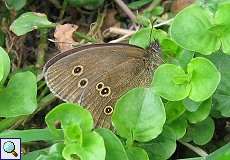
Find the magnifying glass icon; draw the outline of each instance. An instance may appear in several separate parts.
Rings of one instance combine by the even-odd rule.
[[[3,144],[3,148],[5,152],[10,153],[14,156],[17,157],[18,155],[19,154],[15,152],[15,146],[13,142],[9,141],[8,141]]]

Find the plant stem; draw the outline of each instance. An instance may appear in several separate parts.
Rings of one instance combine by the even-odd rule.
[[[44,65],[45,59],[44,61],[45,55],[45,53],[48,47],[47,42],[47,38],[48,30],[46,29],[41,29],[40,32],[40,37],[38,49],[37,60],[36,67],[40,68],[41,67]]]
[[[155,8],[161,1],[162,0],[153,0],[152,2],[146,10],[150,11],[151,10]]]
[[[68,3],[67,0],[64,0],[62,5],[59,17],[60,20],[64,17],[65,11]]]
[[[110,33],[112,33],[121,35],[132,34],[133,34],[137,31],[126,29],[114,27],[110,27],[107,31]]]
[[[153,26],[154,28],[159,27],[163,25],[165,25],[170,23],[175,19],[173,18],[170,19],[166,21],[164,21],[160,23]]]
[[[35,110],[36,113],[41,110],[45,108],[45,107],[53,102],[57,99],[51,92],[50,94],[49,94],[41,99],[39,102],[38,108],[36,112]]]
[[[12,125],[13,125],[19,121],[20,121],[24,118],[26,117],[24,116],[20,116],[16,117],[12,117],[1,120],[0,123],[1,124],[0,127],[0,132],[1,132],[12,127]]]
[[[39,96],[37,98],[38,102],[39,101],[43,98],[46,93],[47,95],[47,91],[48,93],[49,91],[48,87],[45,87],[41,92]]]
[[[136,19],[136,16],[134,14],[122,0],[114,0],[119,6],[127,15],[134,23]]]
[[[187,147],[191,150],[198,154],[199,156],[206,157],[208,155],[205,151],[198,147],[192,145],[188,143],[184,142],[180,140],[179,141],[179,142]]]
[[[103,13],[101,13],[98,11],[97,19],[96,22],[92,25],[91,23],[92,27],[90,25],[90,30],[87,34],[87,36],[89,36],[96,39],[97,41],[104,42],[102,41],[101,28],[103,24],[106,13],[106,11],[105,9]],[[81,41],[80,43],[84,42],[85,41]]]

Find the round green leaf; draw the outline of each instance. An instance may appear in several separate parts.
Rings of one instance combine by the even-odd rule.
[[[99,134],[94,131],[92,132],[85,132],[83,135],[83,144],[81,145],[78,143],[73,143],[67,144],[63,150],[62,154],[65,159],[66,160],[73,160],[72,157],[78,158],[82,160],[105,160],[106,152],[104,143],[103,139]]]
[[[153,85],[155,92],[164,98],[170,101],[178,101],[183,99],[188,96],[191,87],[188,84],[188,77],[185,73],[183,69],[179,66],[177,66],[173,64],[163,64],[157,68],[154,74]],[[181,83],[177,81],[179,79],[183,80],[182,81]]]
[[[192,5],[179,12],[176,16],[170,28],[170,33],[172,38],[182,47],[188,50],[199,52],[206,55],[210,54],[215,51],[219,49],[221,45],[220,41],[216,35],[209,31],[209,28],[212,27],[213,19],[211,14],[212,13],[207,10],[197,5]]]
[[[161,134],[155,139],[150,141],[151,142],[136,144],[140,147],[144,149],[148,154],[150,160],[165,160],[167,159],[175,152],[176,148],[176,137],[172,129],[166,126]]]
[[[155,94],[152,88],[135,88],[130,91],[120,98],[116,104],[115,110],[112,117],[112,120],[119,135],[128,139],[132,141],[135,140],[143,142],[148,141],[156,137],[161,133],[163,125],[164,125],[166,117],[164,107],[162,102],[159,96],[155,95]]]
[[[187,126],[188,126],[187,120],[183,117],[183,116],[175,120],[169,124],[168,125],[173,131],[175,133],[176,137],[177,140],[181,138],[185,135]]]
[[[101,128],[96,129],[96,131],[103,137],[105,145],[106,151],[106,156],[105,160],[129,160],[125,150],[121,142],[117,136],[113,134],[113,132],[107,129]]]
[[[166,118],[167,116],[166,121],[168,123],[170,123],[175,120],[183,114],[185,110],[185,108],[181,101],[173,101],[175,102],[168,101],[165,106],[166,114]]]
[[[26,1],[28,0],[5,0],[5,3],[8,9],[11,9],[9,10],[13,9],[17,11],[18,11],[23,8],[26,4]]]
[[[53,159],[58,160],[64,160],[64,158],[62,156],[62,151],[64,147],[64,144],[60,143],[57,143],[53,145],[49,148],[48,152],[45,152],[45,155],[44,152],[39,155],[35,160],[55,160]]]
[[[148,155],[144,149],[137,147],[128,147],[126,150],[127,154],[129,158],[129,160],[149,160]]]
[[[194,55],[194,52],[186,50],[183,50],[182,54],[181,54],[177,57],[178,61],[178,63],[182,68],[186,70],[188,62],[189,63],[190,62]]]
[[[2,47],[0,47],[0,84],[3,84],[5,81],[10,71],[10,59],[8,55]]]
[[[69,125],[64,125],[63,127],[65,139],[65,143],[77,142],[76,141],[81,144],[82,144],[82,130],[78,124],[73,122],[69,123],[67,124]]]
[[[13,76],[11,78],[6,88],[0,91],[0,108],[1,112],[0,113],[0,117],[14,117],[22,115],[27,115],[33,113],[37,106],[37,102],[36,98],[37,92],[36,78],[34,74],[28,71],[27,72],[17,73]]]
[[[161,46],[161,50],[164,54],[165,55],[171,56],[175,57],[181,53],[182,49],[182,48],[177,45],[174,41],[168,38],[166,38],[161,41],[161,45],[159,46]]]
[[[88,131],[92,130],[93,126],[93,120],[91,115],[89,111],[76,104],[64,103],[57,106],[48,113],[45,118],[46,123],[49,129],[51,129],[52,132],[57,133],[57,129],[55,127],[55,123],[59,121],[60,121],[63,128],[71,123],[73,123],[78,124],[83,131]]]
[[[187,69],[188,73],[192,74],[191,83],[190,81],[192,89],[189,95],[189,98],[194,101],[203,101],[209,98],[215,91],[220,81],[220,73],[212,62],[205,58],[201,57],[197,57],[197,58],[192,59],[190,63],[188,64]]]
[[[212,153],[207,156],[206,159],[209,160],[228,160],[230,156],[230,143],[225,144],[223,147],[222,147],[218,149]]]
[[[215,23],[222,26],[221,28],[220,39],[222,44],[221,48],[222,47],[223,52],[230,55],[230,32],[229,28],[230,22],[230,13],[229,15],[230,7],[230,3],[223,3],[218,5],[218,8],[215,14]]]
[[[25,34],[31,31],[36,29],[47,28],[55,27],[55,24],[49,21],[48,20],[46,15],[44,14],[33,12],[26,12],[28,13],[24,13],[21,15],[11,24],[10,29],[13,32],[18,36],[24,35]]]
[[[190,123],[196,123],[202,121],[207,118],[211,110],[212,101],[211,98],[201,103],[197,111],[193,112],[186,111],[185,113],[185,117],[187,118]]]
[[[191,112],[194,112],[198,109],[202,102],[197,102],[190,100],[192,99],[187,98],[183,100],[183,103],[186,109],[187,110]]]
[[[198,145],[203,145],[207,143],[212,139],[214,132],[215,128],[214,121],[213,122],[212,118],[208,117],[208,118],[201,122],[197,123],[196,124],[191,126],[191,128],[187,131],[191,132],[191,136],[194,143]]]
[[[215,103],[214,102],[213,108],[216,110],[220,111],[221,115],[226,117],[230,117],[230,108],[229,110],[230,102],[230,83],[229,85],[230,74],[229,70],[230,66],[230,56],[227,55],[222,53],[223,52],[218,52],[213,54],[209,57],[208,58],[216,65],[218,69],[221,73],[221,80],[215,93],[213,99]]]
[[[140,1],[135,1],[128,4],[128,7],[131,9],[138,9],[151,2],[153,0],[138,0]]]
[[[148,47],[150,42],[155,41],[153,40],[158,39],[161,43],[161,40],[165,39],[166,37],[167,39],[167,33],[161,30],[158,30],[150,28],[143,28],[139,30],[129,39],[129,44],[132,44],[143,48],[147,48]],[[151,36],[151,41],[150,38],[150,34]]]

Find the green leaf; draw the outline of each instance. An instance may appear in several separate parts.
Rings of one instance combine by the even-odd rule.
[[[185,117],[187,118],[190,123],[196,123],[202,121],[207,118],[211,110],[212,100],[211,98],[201,103],[197,111],[193,112],[186,111],[185,113]]]
[[[73,33],[73,37],[74,39],[78,39],[79,41],[84,40],[87,42],[89,42],[96,43],[97,41],[94,37],[90,36],[89,36],[86,34],[82,32],[80,32],[74,31]]]
[[[212,62],[205,58],[201,57],[197,57],[197,58],[192,59],[190,63],[188,64],[187,71],[188,73],[192,74],[191,83],[191,87],[192,87],[191,91],[189,95],[189,98],[194,101],[203,101],[209,98],[215,91],[219,83],[221,78],[220,73]]]
[[[162,6],[157,6],[152,9],[150,10],[144,10],[143,14],[145,17],[150,19],[155,16],[159,16],[164,13],[164,7]]]
[[[2,47],[0,47],[0,85],[4,84],[5,81],[10,71],[10,59],[8,55]]]
[[[46,128],[44,129],[38,129],[20,130],[7,130],[0,133],[0,137],[3,138],[10,138],[8,137],[15,138],[21,138],[21,140],[24,144],[26,142],[37,141],[58,141],[63,140],[63,134],[61,130],[58,130],[61,136],[59,137],[54,137],[50,131]]]
[[[158,30],[150,28],[143,28],[139,30],[129,39],[129,44],[132,44],[143,48],[147,48],[149,46],[150,42],[155,41],[153,40],[158,39],[160,43],[163,39],[167,38],[167,33],[162,30]],[[150,34],[151,36],[151,41],[150,38]]]
[[[57,106],[48,113],[45,118],[46,123],[49,129],[55,134],[57,131],[57,129],[55,127],[55,123],[57,122],[61,122],[62,127],[64,128],[73,123],[78,124],[83,131],[91,131],[93,128],[93,120],[91,115],[89,111],[76,104],[64,103]]]
[[[106,151],[106,156],[105,160],[119,160],[117,159],[124,160],[129,160],[125,150],[121,142],[117,136],[113,134],[113,132],[107,129],[101,128],[96,129],[96,131],[103,137],[105,145]]]
[[[187,110],[191,112],[194,112],[198,109],[202,102],[197,102],[190,100],[192,99],[187,98],[183,100],[183,103],[186,109]]]
[[[229,160],[230,154],[230,143],[229,143],[225,145],[214,152],[210,154],[206,157],[206,160]]]
[[[34,74],[28,71],[26,72],[16,73],[15,75],[11,77],[10,81],[8,83],[7,87],[0,91],[0,108],[1,112],[0,113],[0,117],[14,117],[22,115],[27,115],[33,113],[33,112],[37,107],[37,102],[36,97],[37,93],[36,78]]]
[[[135,1],[128,4],[128,6],[130,9],[134,9],[134,10],[138,9],[147,4],[151,2],[153,0],[137,0],[139,1]]]
[[[128,153],[129,160],[149,160],[148,155],[144,149],[137,147],[130,147],[126,149],[127,155]]]
[[[175,102],[168,101],[165,106],[166,114],[166,122],[169,123],[173,122],[175,120],[183,114],[185,110],[185,108],[181,101],[173,101]]]
[[[180,117],[169,124],[168,125],[173,131],[175,133],[176,137],[177,140],[181,138],[185,135],[187,126],[188,126],[187,120],[182,116],[183,117]]]
[[[222,26],[219,35],[220,33],[220,39],[222,44],[221,48],[222,47],[223,52],[230,55],[230,31],[229,27],[230,23],[230,15],[228,14],[230,10],[230,3],[223,3],[218,5],[218,8],[215,14],[215,23]]]
[[[230,154],[230,143],[229,143],[225,145],[212,153],[205,157],[189,158],[183,159],[179,159],[182,160],[229,160]]]
[[[199,52],[206,55],[210,54],[215,51],[219,49],[221,45],[220,41],[216,35],[209,31],[209,28],[212,27],[213,19],[212,15],[211,14],[208,10],[201,7],[197,5],[192,5],[184,9],[179,13],[176,16],[170,28],[170,33],[172,38],[182,47],[188,50],[192,51]]]
[[[182,48],[177,45],[174,41],[168,38],[164,38],[166,39],[163,39],[160,46],[161,46],[161,50],[164,54],[165,55],[170,55],[175,56],[179,54],[182,50]]]
[[[49,21],[48,20],[46,15],[44,14],[33,12],[26,12],[21,15],[11,24],[10,29],[13,32],[18,36],[19,36],[23,35],[31,31],[36,29],[47,28],[55,27],[55,24]]]
[[[23,153],[22,155],[22,159],[24,160],[28,160],[35,159],[41,155],[42,154],[44,154],[48,152],[49,148],[45,148],[45,149],[36,150],[31,152],[26,153],[25,156]]]
[[[73,123],[68,123],[68,125],[64,126],[63,126],[65,138],[65,143],[68,143],[77,142],[81,144],[82,144],[82,134],[83,136],[82,130],[78,124],[71,122]]]
[[[27,0],[5,0],[5,3],[8,9],[11,9],[9,10],[13,9],[17,11],[18,11],[23,8],[26,4]]]
[[[78,143],[70,143],[66,145],[62,153],[63,157],[67,160],[72,160],[71,156],[72,157],[79,158],[82,160],[104,160],[105,158],[106,152],[104,142],[102,137],[97,133],[93,131],[94,132],[85,132],[83,135],[83,144],[81,145]]]
[[[183,99],[188,96],[189,93],[191,88],[189,84],[188,86],[189,76],[185,74],[184,70],[179,66],[177,66],[173,64],[163,64],[157,68],[154,74],[153,84],[152,84],[157,94],[170,101],[178,101]],[[180,84],[176,84],[175,80],[177,79],[178,80],[181,78],[179,77],[183,77],[184,82],[183,82]],[[186,81],[187,79],[187,83]]]
[[[230,74],[229,70],[230,66],[230,56],[227,55],[222,53],[223,52],[218,52],[209,56],[208,58],[214,62],[218,69],[221,73],[221,80],[219,85],[218,86],[216,93],[215,93],[213,98],[215,102],[213,108],[216,110],[220,111],[222,116],[229,117],[230,117],[230,108],[229,110],[230,102],[230,82],[229,84]]]
[[[178,65],[180,65],[185,71],[189,62],[190,62],[194,55],[194,52],[189,51],[187,50],[183,50],[182,53],[183,54],[181,54],[177,57],[176,58],[178,61]]]
[[[62,151],[64,147],[64,144],[60,143],[55,143],[57,144],[52,145],[46,153],[44,155],[44,151],[42,155],[42,152],[41,155],[40,155],[34,160],[64,160],[64,158],[62,156]]]
[[[131,141],[136,140],[142,142],[148,141],[156,137],[161,133],[163,125],[164,125],[166,118],[164,107],[162,102],[159,96],[155,95],[155,94],[152,88],[136,88],[131,90],[119,99],[116,104],[115,110],[112,117],[113,122],[118,134],[121,136],[126,138]]]
[[[150,142],[145,143],[141,143],[137,144],[138,146],[143,148],[148,154],[150,160],[163,160],[167,159],[175,152],[176,148],[176,137],[172,129],[168,127],[164,127],[164,129],[162,133],[155,139],[150,141]]]
[[[228,2],[230,0],[196,0],[202,5],[200,6],[204,6],[204,7],[209,9],[212,13],[215,13],[217,9],[218,5],[224,2]]]
[[[213,122],[212,118],[209,117],[203,121],[200,122],[190,126],[187,131],[189,133],[185,133],[188,134],[192,137],[191,138],[195,144],[199,145],[203,145],[207,143],[212,139],[214,132],[215,128],[214,121]]]

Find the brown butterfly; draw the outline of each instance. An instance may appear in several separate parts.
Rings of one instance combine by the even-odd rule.
[[[95,44],[78,47],[59,54],[47,62],[44,68],[44,74],[46,82],[52,93],[61,99],[68,102],[77,103],[87,108],[92,114],[97,127],[104,127],[108,128],[111,127],[111,115],[113,112],[115,103],[118,98],[129,90],[136,87],[145,87],[150,85],[153,75],[153,71],[163,62],[159,54],[160,50],[159,43],[155,40],[147,50],[133,45],[120,43],[112,44]]]

